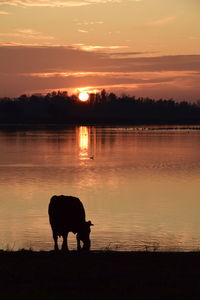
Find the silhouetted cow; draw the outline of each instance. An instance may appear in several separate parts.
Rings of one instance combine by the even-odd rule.
[[[60,195],[61,196],[53,196],[50,200],[48,211],[50,224],[52,229],[54,242],[55,244],[54,248],[56,251],[59,250],[58,245],[58,236],[63,238],[62,250],[68,250],[67,239],[69,232],[73,232],[76,236],[77,242],[77,250],[81,250],[81,240],[83,243],[83,247],[82,249],[86,250],[90,250],[90,240],[89,236],[91,231],[89,227],[93,225],[91,221],[85,222],[85,211],[82,202],[76,197]]]

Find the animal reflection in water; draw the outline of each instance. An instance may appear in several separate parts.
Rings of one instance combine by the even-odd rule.
[[[49,219],[53,234],[54,243],[55,243],[54,247],[55,251],[59,251],[58,244],[58,237],[63,237],[62,250],[68,251],[67,237],[69,232],[73,232],[76,236],[77,242],[77,251],[84,250],[89,251],[91,243],[90,240],[90,228],[93,224],[89,221],[85,222],[85,211],[82,202],[78,198],[71,196],[67,196],[62,195],[58,196],[54,196],[50,199],[49,208],[48,206]],[[81,242],[83,243],[83,247],[81,249]]]

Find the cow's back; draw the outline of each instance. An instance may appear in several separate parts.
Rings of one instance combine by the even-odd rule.
[[[61,196],[53,196],[50,201],[49,206],[49,218],[52,229],[55,232],[59,235],[62,235],[62,233],[66,233],[67,231],[71,231],[75,233],[76,233],[85,221],[85,213],[83,205],[81,201],[77,198],[76,197],[60,195]]]

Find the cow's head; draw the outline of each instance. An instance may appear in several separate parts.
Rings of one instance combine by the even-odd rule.
[[[88,251],[90,250],[90,234],[91,230],[90,227],[94,225],[90,222],[92,221],[88,221],[84,223],[81,227],[80,232],[79,230],[78,235],[79,239],[83,242],[83,248],[81,249]]]

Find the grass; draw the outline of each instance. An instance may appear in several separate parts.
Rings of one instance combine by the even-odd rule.
[[[111,299],[152,299],[157,300],[168,299],[198,299],[200,296],[200,252],[178,253],[172,252],[168,253],[160,252],[129,252],[103,251],[79,254],[73,251],[67,254],[50,252],[38,252],[23,250],[19,251],[0,251],[0,299],[4,300],[9,299],[26,299],[30,300],[35,299],[46,299],[51,300],[67,299],[71,300],[76,299],[86,300]]]

